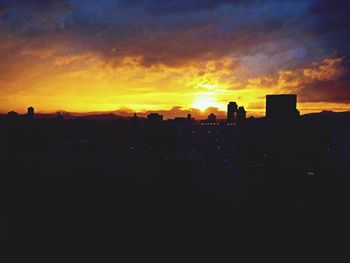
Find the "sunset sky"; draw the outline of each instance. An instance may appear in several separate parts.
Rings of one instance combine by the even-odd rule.
[[[265,112],[265,94],[290,93],[298,94],[298,107],[302,113],[317,112],[324,110],[344,111],[350,109],[350,76],[349,72],[350,38],[350,4],[345,0],[334,1],[312,0],[283,1],[279,0],[260,1],[256,0],[144,0],[0,0],[0,113],[15,110],[23,114],[28,106],[34,106],[38,112],[53,112],[60,110],[75,112],[110,111],[130,113],[134,111],[141,112],[149,110],[160,111],[170,116],[184,114],[193,108],[203,110],[209,106],[213,112],[224,111],[229,101],[235,101],[246,108],[248,115],[259,116]]]

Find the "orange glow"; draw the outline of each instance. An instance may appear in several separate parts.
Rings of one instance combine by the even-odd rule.
[[[144,66],[141,62],[141,57],[126,57],[113,63],[94,53],[76,54],[68,54],[58,46],[50,50],[26,50],[13,59],[19,61],[6,70],[7,77],[0,80],[0,111],[5,112],[13,110],[23,113],[29,105],[34,106],[37,112],[54,112],[58,110],[63,110],[72,112],[117,111],[121,109],[140,112],[148,110],[168,110],[176,106],[186,109],[196,108],[204,112],[207,108],[212,107],[222,111],[226,111],[226,104],[230,101],[235,101],[246,108],[248,116],[252,115],[259,116],[264,115],[265,101],[265,94],[282,93],[298,93],[301,86],[311,83],[315,79],[328,79],[337,78],[342,74],[338,67],[342,59],[326,60],[323,65],[310,68],[297,69],[293,71],[280,71],[277,76],[267,76],[247,77],[235,71],[234,63],[228,58],[213,59],[208,61],[193,61],[187,64],[174,67],[162,65]],[[323,110],[350,110],[350,106],[346,103],[300,102],[298,106],[302,113],[315,112]]]
[[[209,93],[204,93],[200,94],[196,94],[193,102],[192,107],[198,109],[203,112],[207,109],[211,107],[218,108],[218,109],[222,108],[222,105],[216,101],[215,94]]]

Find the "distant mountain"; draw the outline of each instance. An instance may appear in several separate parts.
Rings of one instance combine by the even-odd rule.
[[[316,117],[333,116],[340,116],[344,117],[346,116],[350,116],[350,111],[341,112],[327,111],[321,111],[323,112],[314,113],[304,114],[301,116],[306,117]]]
[[[127,117],[125,116],[116,115],[112,113],[108,113],[106,114],[91,114],[85,115],[75,116],[75,118],[83,119],[94,120],[99,120],[103,121],[110,120],[127,119],[129,119],[132,117],[130,116]]]
[[[317,121],[328,120],[335,120],[350,121],[350,111],[340,112],[327,111],[323,111],[318,113],[313,113],[302,115],[302,118],[306,120],[313,120]]]

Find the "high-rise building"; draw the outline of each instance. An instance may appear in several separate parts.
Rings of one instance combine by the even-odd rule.
[[[246,118],[246,112],[243,106],[240,106],[237,111],[237,121],[238,123],[242,123]]]
[[[283,120],[287,119],[288,120],[296,118],[299,115],[296,107],[297,101],[297,95],[293,94],[279,94],[277,95],[266,95],[266,117],[271,120]]]
[[[229,102],[228,106],[227,107],[227,123],[234,123],[236,121],[236,117],[235,116],[237,112],[238,107],[236,102]]]
[[[34,108],[33,107],[29,107],[27,110],[27,117],[31,119],[35,118],[34,117]]]

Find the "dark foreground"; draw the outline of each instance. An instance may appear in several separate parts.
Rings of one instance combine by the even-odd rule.
[[[241,223],[237,220],[248,211],[254,211],[252,226],[256,225],[264,215],[301,208],[311,210],[316,208],[341,210],[348,206],[350,197],[348,172],[335,173],[327,160],[332,136],[327,136],[327,130],[315,134],[308,129],[310,136],[298,135],[295,129],[276,130],[274,136],[266,136],[266,131],[242,129],[244,134],[238,132],[238,154],[236,160],[222,158],[218,153],[200,157],[178,155],[178,127],[136,131],[124,124],[77,121],[60,122],[34,120],[37,122],[13,122],[4,121],[0,127],[2,144],[1,159],[0,197],[1,203],[0,232],[1,240],[8,252],[1,255],[3,262],[82,262],[90,258],[95,262],[115,262],[120,254],[128,255],[130,260],[139,255],[157,255],[163,259],[176,257],[174,249],[181,246],[193,251],[193,246],[213,235],[218,235],[212,241],[227,235],[230,229],[240,229]],[[102,246],[102,252],[94,252],[98,246]],[[104,251],[116,251],[113,255]],[[168,256],[162,258],[160,251]]]

